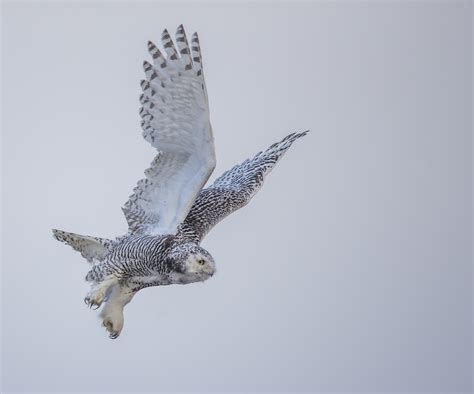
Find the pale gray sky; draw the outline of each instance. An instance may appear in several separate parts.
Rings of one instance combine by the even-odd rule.
[[[329,3],[242,3],[238,4],[123,2],[4,2],[2,56],[3,99],[2,312],[2,391],[231,391],[412,391],[443,392],[470,391],[472,374],[471,157],[471,2],[337,2]],[[119,340],[109,340],[96,315],[84,306],[86,263],[80,256],[52,239],[51,227],[87,234],[113,237],[127,230],[120,208],[153,157],[153,150],[141,139],[138,112],[139,82],[148,39],[158,41],[163,28],[174,30],[180,24],[200,34],[218,161],[214,176],[291,132],[311,128],[311,133],[292,147],[250,205],[219,224],[203,243],[216,259],[218,274],[204,284],[144,289],[125,310],[125,328]]]

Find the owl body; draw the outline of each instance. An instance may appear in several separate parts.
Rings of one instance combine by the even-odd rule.
[[[145,287],[175,284],[186,284],[205,280],[214,274],[215,267],[213,258],[207,251],[198,245],[180,237],[171,235],[159,236],[148,235],[135,235],[118,238],[106,256],[100,261],[95,261],[85,279],[90,282],[100,282],[107,278],[114,277],[123,285],[130,287],[135,292]]]
[[[204,79],[201,51],[197,33],[193,33],[190,46],[182,25],[176,30],[176,45],[166,29],[161,36],[164,52],[151,42],[147,43],[151,59],[142,63],[146,79],[141,81],[140,111],[142,135],[158,152],[122,208],[128,224],[128,233],[114,240],[53,230],[54,237],[79,252],[92,265],[86,279],[92,286],[84,301],[88,306],[98,308],[106,301],[100,315],[111,338],[119,337],[124,324],[123,309],[138,291],[146,287],[203,282],[215,273],[215,263],[211,254],[200,246],[207,233],[227,216],[245,206],[261,188],[266,177],[296,140],[306,135],[307,131],[292,133],[257,154],[226,171],[211,184],[204,187],[216,165],[216,158],[213,133],[210,121],[207,91]],[[292,208],[288,203],[280,213]]]

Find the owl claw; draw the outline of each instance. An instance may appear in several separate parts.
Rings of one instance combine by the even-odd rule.
[[[118,280],[114,277],[107,277],[107,278],[98,283],[94,284],[84,300],[85,304],[91,309],[97,310],[102,304],[105,298],[107,290]]]
[[[109,334],[109,337],[110,339],[114,339],[118,338],[119,334],[120,333],[117,332]]]
[[[112,339],[116,339],[120,335],[120,331],[118,330],[114,330],[114,326],[113,321],[107,319],[103,321],[103,325],[109,333],[109,338]]]
[[[101,305],[102,302],[101,301],[95,300],[89,297],[85,297],[87,298],[84,298],[84,302],[89,308],[93,310],[97,310]]]

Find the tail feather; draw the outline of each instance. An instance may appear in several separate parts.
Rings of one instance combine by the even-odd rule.
[[[69,245],[75,250],[81,253],[84,258],[91,263],[95,260],[103,260],[113,246],[113,241],[108,239],[88,236],[81,235],[53,229],[53,235],[55,239]]]

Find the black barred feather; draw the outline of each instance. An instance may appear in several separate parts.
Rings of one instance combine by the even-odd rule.
[[[173,232],[184,219],[191,208],[192,204],[215,167],[215,155],[206,91],[200,65],[194,69],[189,46],[183,26],[179,25],[176,32],[176,47],[167,29],[162,32],[163,53],[150,41],[147,46],[154,63],[143,61],[143,67],[146,79],[141,81],[142,93],[139,98],[141,106],[139,110],[144,139],[160,152],[145,173],[147,183],[140,180],[123,209],[131,234],[145,233],[162,234]],[[183,191],[183,184],[188,187]],[[195,166],[200,164],[201,168]]]
[[[54,229],[53,230],[53,235],[55,239],[71,246],[75,250],[81,253],[81,254],[88,262],[101,261],[106,257],[113,246],[114,241],[108,239],[96,237],[86,236]]]
[[[225,172],[210,186],[202,190],[185,220],[178,231],[183,238],[199,243],[204,237],[217,223],[236,210],[246,205],[262,186],[265,178],[288,149],[297,139],[306,135],[308,131],[293,133],[287,136],[279,142],[273,144],[266,150],[258,153],[251,159],[247,159],[242,163]]]

